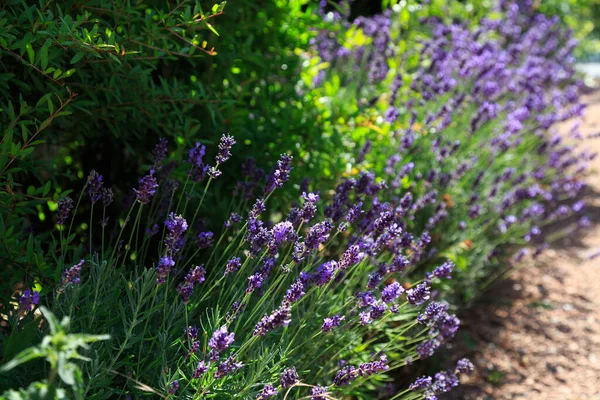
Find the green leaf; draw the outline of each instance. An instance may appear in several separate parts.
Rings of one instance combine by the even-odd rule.
[[[47,355],[46,352],[34,347],[31,347],[24,350],[18,354],[15,358],[4,365],[0,368],[0,372],[5,372],[10,370],[22,364],[32,360],[44,357]]]
[[[39,58],[40,56],[40,65],[42,70],[44,70],[47,68],[48,62],[48,48],[45,43],[45,45],[40,49]]]
[[[205,21],[206,26],[212,31],[215,35],[220,36],[218,32],[216,30],[209,22]]]
[[[35,194],[35,187],[33,186],[29,186],[27,189],[27,194],[31,196]]]
[[[34,64],[35,58],[35,52],[33,49],[32,45],[29,43],[27,43],[25,47],[28,55],[29,60],[31,64]]]
[[[77,69],[73,68],[68,70],[59,78],[62,79],[66,78],[72,75],[76,70]]]
[[[85,56],[85,52],[81,51],[82,52],[77,52],[72,58],[70,61],[70,64],[74,64],[78,62]]]

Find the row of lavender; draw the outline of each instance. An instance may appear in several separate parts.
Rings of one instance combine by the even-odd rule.
[[[85,398],[154,395],[175,398],[236,397],[264,399],[278,397],[325,399],[351,394],[357,397],[434,398],[459,384],[459,375],[473,369],[468,360],[459,360],[454,369],[423,377],[404,389],[392,385],[393,371],[430,356],[457,333],[460,322],[444,299],[462,300],[472,297],[487,280],[502,271],[502,254],[539,240],[538,254],[546,245],[540,238],[543,225],[582,211],[581,202],[565,205],[581,192],[585,162],[592,157],[547,134],[552,124],[581,115],[570,55],[574,44],[556,21],[531,12],[527,4],[501,3],[502,20],[484,20],[476,30],[427,17],[415,37],[399,37],[398,9],[352,22],[336,11],[322,12],[332,28],[315,33],[315,53],[330,66],[317,74],[312,86],[298,87],[307,97],[322,95],[329,81],[346,82],[354,95],[333,97],[322,103],[338,122],[332,127],[362,145],[348,177],[340,178],[336,188],[320,187],[305,181],[298,192],[298,203],[289,206],[279,201],[289,179],[295,160],[285,153],[269,174],[250,160],[244,165],[245,178],[229,201],[231,213],[220,232],[205,231],[199,217],[210,212],[203,201],[212,184],[220,179],[222,165],[235,153],[235,138],[224,134],[217,150],[197,144],[185,159],[165,164],[167,141],[157,144],[148,174],[141,179],[125,218],[115,222],[105,220],[103,211],[114,199],[99,173],[92,172],[77,201],[63,197],[58,206],[59,262],[76,264],[65,270],[59,286],[43,297],[57,315],[70,316],[73,331],[111,334],[111,340],[94,346],[88,355],[93,361],[82,365],[86,384],[72,389]],[[90,224],[102,223],[102,237],[77,246],[71,231],[70,213],[84,201],[92,202]],[[25,291],[19,302],[23,325],[33,316],[32,310],[41,300],[37,292]],[[366,124],[378,134],[375,141],[352,135]],[[348,32],[359,32],[366,41],[347,43]],[[184,182],[173,179],[179,171],[186,171]],[[513,258],[521,259],[527,250],[518,250]],[[348,66],[361,65],[360,69],[347,71]]]

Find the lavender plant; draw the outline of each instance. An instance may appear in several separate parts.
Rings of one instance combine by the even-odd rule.
[[[219,202],[228,204],[228,217],[217,230],[203,223],[212,211],[206,200],[227,171],[223,168],[235,152],[236,139],[224,134],[215,149],[196,142],[184,159],[165,165],[168,143],[161,139],[152,155],[152,162],[131,195],[122,220],[106,221],[104,210],[114,199],[100,172],[91,172],[77,201],[65,196],[58,204],[56,264],[68,266],[57,274],[58,285],[43,292],[24,291],[19,306],[9,316],[17,327],[35,323],[35,306],[45,301],[57,316],[68,316],[75,331],[109,334],[112,339],[95,345],[87,355],[93,362],[81,366],[85,379],[84,398],[159,396],[173,398],[237,397],[262,399],[280,397],[323,399],[347,396],[372,397],[375,389],[385,387],[396,369],[430,357],[456,334],[460,324],[448,300],[469,300],[507,268],[500,262],[507,253],[520,260],[533,242],[539,254],[553,237],[544,237],[544,225],[582,212],[584,204],[572,201],[581,190],[586,161],[593,157],[549,134],[552,124],[581,115],[571,56],[574,43],[556,19],[535,14],[528,3],[502,2],[497,7],[498,20],[485,19],[476,27],[432,17],[429,8],[411,2],[378,15],[349,22],[349,7],[344,5],[331,12],[319,7],[325,23],[315,34],[298,90],[307,102],[317,98],[321,113],[333,122],[322,127],[346,136],[356,149],[347,169],[338,173],[333,187],[305,181],[298,187],[290,186],[294,165],[310,161],[284,153],[268,174],[248,158],[235,191]],[[468,360],[460,360],[454,369],[423,377],[385,397],[432,400],[459,384],[459,375],[473,369]],[[72,217],[82,202],[90,202],[90,232],[81,247],[71,233]],[[93,225],[101,225],[102,238],[95,239]],[[284,201],[293,193],[294,204]]]
[[[326,203],[318,193],[302,192],[300,204],[279,221],[266,218],[266,211],[293,171],[293,158],[284,153],[272,172],[252,183],[264,189],[247,212],[233,204],[244,199],[241,194],[231,198],[233,215],[245,214],[245,218],[230,217],[214,241],[186,216],[204,214],[203,199],[216,174],[195,174],[200,169],[215,171],[229,157],[234,138],[223,135],[214,165],[205,164],[206,148],[199,146],[192,147],[187,165],[191,179],[175,191],[168,182],[168,171],[154,162],[153,168],[134,191],[137,200],[132,204],[111,246],[93,248],[88,258],[65,270],[51,301],[54,312],[71,318],[73,328],[85,332],[106,332],[112,338],[89,353],[92,363],[83,366],[86,379],[84,397],[105,398],[117,395],[141,396],[144,390],[180,398],[199,398],[210,396],[272,397],[277,394],[299,397],[328,398],[352,392],[369,392],[368,380],[385,382],[390,371],[430,355],[442,344],[453,337],[460,323],[444,303],[429,302],[432,283],[449,277],[451,269],[445,263],[424,281],[410,282],[403,274],[411,264],[410,252],[424,252],[428,243],[426,236],[407,241],[400,212],[390,211],[375,200],[386,188],[366,173],[362,179],[347,178],[336,187],[334,196]],[[100,202],[105,192],[88,183],[83,191],[95,193],[88,201]],[[150,236],[143,225],[151,226],[163,220],[162,234]],[[24,312],[31,314],[31,295],[23,296]],[[194,198],[192,187],[197,184],[205,186],[200,198]],[[74,250],[67,245],[63,257],[70,258]],[[100,174],[92,172],[93,182],[102,182]],[[161,236],[159,243],[148,244],[157,236]],[[159,206],[166,198],[168,207]]]

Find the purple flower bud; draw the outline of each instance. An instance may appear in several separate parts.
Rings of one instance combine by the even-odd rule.
[[[35,291],[33,292],[27,288],[22,294],[19,300],[20,310],[25,311],[31,311],[39,302],[39,292]]]
[[[266,384],[261,392],[256,395],[256,399],[259,400],[264,400],[272,397],[276,395],[278,392],[274,387],[272,384]]]
[[[299,382],[299,376],[296,371],[296,367],[292,367],[290,368],[286,368],[282,373],[280,379],[280,383],[283,389],[284,388],[288,388]]]
[[[168,256],[163,256],[159,261],[157,268],[157,284],[161,284],[165,283],[166,279],[175,263],[172,258]]]
[[[58,203],[57,220],[57,224],[62,226],[68,218],[70,213],[74,206],[73,200],[68,196],[63,198],[59,199]]]
[[[101,199],[102,195],[103,177],[94,170],[91,170],[88,176],[87,181],[87,192],[91,202],[95,203]]]
[[[208,370],[210,366],[210,363],[205,363],[203,360],[198,363],[196,368],[193,373],[192,377],[193,379],[197,379],[201,377]]]
[[[468,374],[474,370],[474,365],[468,359],[464,358],[459,360],[458,361],[456,367],[456,373],[463,373]]]
[[[198,234],[197,239],[197,244],[199,249],[202,249],[207,248],[212,246],[214,242],[214,237],[213,239],[214,233],[212,232],[202,232]]]
[[[61,282],[57,290],[59,293],[65,290],[66,286],[70,284],[76,285],[80,283],[80,278],[81,268],[84,263],[84,260],[81,260],[79,263],[64,271],[62,277]]]
[[[153,169],[158,170],[162,167],[160,165],[165,157],[167,153],[168,142],[166,138],[160,138],[158,143],[155,146],[152,152],[153,158]]]
[[[175,394],[179,388],[180,386],[179,381],[177,380],[173,381],[172,381],[169,387],[168,392],[170,394]]]
[[[446,262],[439,266],[433,271],[433,275],[438,278],[443,278],[452,279],[451,274],[453,270],[454,266],[454,263],[450,261],[446,261]]]
[[[407,298],[408,302],[412,305],[421,305],[430,298],[430,290],[429,286],[425,283],[421,283],[407,291]]]
[[[321,329],[324,332],[328,332],[332,330],[336,327],[339,327],[341,322],[345,319],[345,317],[338,314],[330,318],[325,318],[323,323]]]
[[[415,382],[410,385],[409,388],[411,391],[415,391],[429,387],[432,383],[432,378],[428,376],[422,376],[424,377],[417,378]]]
[[[383,289],[381,299],[386,303],[390,303],[397,299],[404,291],[404,290],[401,285],[397,282],[394,282],[388,285]]]
[[[232,156],[230,151],[233,145],[237,142],[233,139],[235,137],[225,134],[224,133],[220,140],[219,147],[218,145],[219,150],[216,159],[217,164],[222,164],[228,160]]]
[[[136,196],[138,202],[142,204],[148,204],[156,192],[158,186],[156,178],[153,175],[155,170],[150,170],[149,174],[143,177],[140,181],[139,189],[134,189]]]
[[[211,338],[208,343],[208,346],[218,354],[229,347],[234,341],[235,333],[229,333],[226,325],[223,325],[222,327],[214,332]]]

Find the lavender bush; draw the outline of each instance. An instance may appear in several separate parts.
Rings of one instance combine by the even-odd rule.
[[[581,115],[570,54],[575,44],[555,19],[534,13],[527,3],[500,2],[497,11],[501,19],[485,19],[475,28],[431,17],[429,8],[411,3],[411,8],[394,7],[382,14],[349,22],[348,6],[320,10],[325,22],[316,31],[297,90],[308,100],[319,98],[322,115],[336,122],[323,127],[344,136],[355,150],[332,188],[315,181],[290,186],[295,164],[310,161],[284,152],[273,169],[265,171],[250,158],[243,164],[242,179],[224,202],[229,204],[229,216],[218,230],[210,231],[202,218],[212,213],[205,197],[224,175],[222,167],[236,154],[237,138],[223,134],[218,145],[210,149],[197,142],[182,159],[167,165],[168,143],[161,139],[137,188],[132,188],[121,220],[107,221],[104,210],[114,199],[100,172],[92,171],[75,202],[70,196],[58,201],[56,263],[67,266],[57,278],[57,287],[24,291],[9,317],[17,333],[35,329],[35,306],[44,301],[56,315],[69,317],[71,331],[111,335],[85,353],[91,362],[82,364],[83,386],[61,379],[79,398],[96,398],[158,396],[173,398],[339,398],[345,396],[433,400],[459,384],[459,376],[472,370],[469,360],[459,360],[454,369],[419,378],[402,389],[392,385],[394,370],[431,356],[456,334],[460,323],[449,300],[461,304],[507,270],[502,256],[523,259],[527,247],[535,242],[540,253],[551,238],[543,237],[543,225],[582,212],[583,203],[569,203],[581,190],[586,161],[592,157],[548,134],[552,124]],[[80,245],[71,233],[72,215],[82,202],[90,202],[90,226],[101,224],[102,238],[89,237]],[[26,377],[15,377],[13,383],[22,386],[45,376],[41,365],[32,365]],[[292,193],[296,197],[293,205],[284,200]]]

